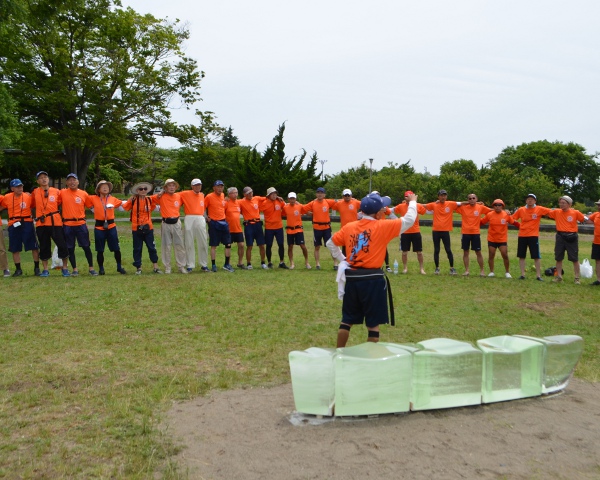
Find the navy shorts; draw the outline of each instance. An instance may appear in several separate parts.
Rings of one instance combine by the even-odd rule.
[[[212,247],[216,247],[222,244],[227,246],[231,244],[231,236],[228,225],[226,221],[217,221],[211,220],[209,223],[209,245]]]
[[[113,252],[120,251],[119,239],[118,238],[117,227],[104,230],[94,229],[95,247],[95,252],[104,252],[106,243],[108,245],[109,251]]]
[[[527,248],[529,248],[530,254],[530,258],[535,259],[539,259],[541,258],[539,246],[539,237],[535,236],[530,236],[526,237],[518,237],[517,258],[526,258]]]
[[[404,252],[409,252],[412,244],[412,252],[422,252],[422,236],[420,232],[416,233],[408,233],[410,234],[405,233],[401,234],[400,239],[400,250]]]
[[[253,223],[251,224],[249,223],[245,225],[244,230],[246,241],[246,246],[253,246],[255,240],[258,247],[265,244],[265,239],[262,227],[263,223],[262,221],[260,222]]]
[[[298,231],[300,232],[292,233],[293,234],[288,233],[287,236],[287,241],[288,245],[304,245],[305,243],[304,232],[302,231]]]
[[[314,247],[318,246],[325,245],[327,241],[331,238],[332,233],[330,228],[327,229],[323,230],[314,230]]]
[[[21,222],[20,227],[15,227],[12,225],[8,227],[9,243],[8,251],[12,253],[21,252],[24,245],[25,251],[38,250],[39,248],[34,227],[33,222]]]
[[[481,251],[481,239],[480,234],[462,234],[461,239],[461,249],[466,251],[470,250],[477,251]]]
[[[346,280],[345,293],[343,298],[342,315],[342,323],[352,325],[361,324],[365,321],[367,327],[373,328],[381,324],[385,324],[389,323],[387,296],[387,287],[384,275],[373,278],[360,279],[351,277],[346,270],[347,275]]]
[[[88,229],[86,224],[82,225],[74,226],[63,226],[64,234],[67,248],[71,249],[75,248],[75,243],[76,239],[79,247],[90,247],[90,241]]]
[[[600,244],[597,244],[593,243],[592,245],[591,258],[595,260],[600,260]]]
[[[488,241],[488,247],[494,248],[498,248],[503,246],[507,246],[507,242],[492,242]]]
[[[231,242],[234,243],[243,243],[244,241],[244,237],[243,233],[239,232],[237,233],[231,233]]]
[[[265,229],[265,243],[268,247],[273,245],[273,239],[275,239],[278,245],[283,245],[284,241],[283,228],[278,229]]]

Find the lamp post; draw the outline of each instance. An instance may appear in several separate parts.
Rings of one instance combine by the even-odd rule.
[[[320,162],[322,166],[322,170],[321,174],[322,182],[324,182],[324,164],[328,161],[325,159],[319,159],[319,163]]]
[[[370,166],[370,171],[369,188],[369,193],[373,192],[372,191],[372,170],[373,158],[369,158]]]

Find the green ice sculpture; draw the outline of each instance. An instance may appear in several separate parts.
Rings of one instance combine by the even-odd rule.
[[[346,416],[369,415],[455,407],[510,400],[555,392],[566,388],[583,350],[583,338],[573,335],[562,335],[540,338],[515,335],[481,339],[475,345],[450,339],[439,338],[422,341],[417,344],[369,343],[338,349],[314,348],[290,352],[289,356],[293,393],[297,411],[305,414]]]

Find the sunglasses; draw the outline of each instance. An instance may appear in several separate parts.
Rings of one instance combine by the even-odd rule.
[[[494,207],[499,207],[497,206],[501,207],[504,205],[501,204],[493,204]]]
[[[477,198],[475,197],[468,197],[468,200],[475,199]]]
[[[136,190],[141,191],[146,191],[149,189],[146,187],[140,187]]]
[[[344,194],[343,196],[345,197],[349,197],[352,195],[348,194]]]

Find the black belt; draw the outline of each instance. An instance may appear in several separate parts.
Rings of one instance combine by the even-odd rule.
[[[63,222],[81,221],[85,221],[86,220],[84,216],[83,218],[63,218]]]
[[[25,221],[29,219],[30,221],[31,217],[32,216],[25,216],[23,217],[10,217],[8,221],[17,220]]]
[[[304,227],[301,225],[299,226],[286,226],[286,229],[296,230],[297,229],[301,229]]]
[[[330,226],[331,224],[331,222],[311,222],[315,225],[317,225],[324,226],[322,225]]]
[[[391,286],[389,279],[385,274],[382,269],[348,269],[343,273],[345,273],[347,282],[350,282],[354,280],[362,280],[369,279],[381,277],[385,278],[388,294],[389,305],[390,311],[390,322],[391,326],[395,326],[395,315],[394,310],[392,293]]]
[[[261,224],[263,222],[259,219],[251,219],[243,222],[244,226],[257,224]]]
[[[95,226],[98,227],[103,227],[105,223],[105,221],[101,220],[95,220]],[[110,225],[115,223],[115,220],[113,219],[109,220],[106,220],[106,224]]]
[[[56,212],[52,212],[45,214],[43,214],[36,218],[34,219],[37,221],[42,219],[42,217],[47,217],[52,216],[56,214],[59,214],[59,211],[54,211]]]

